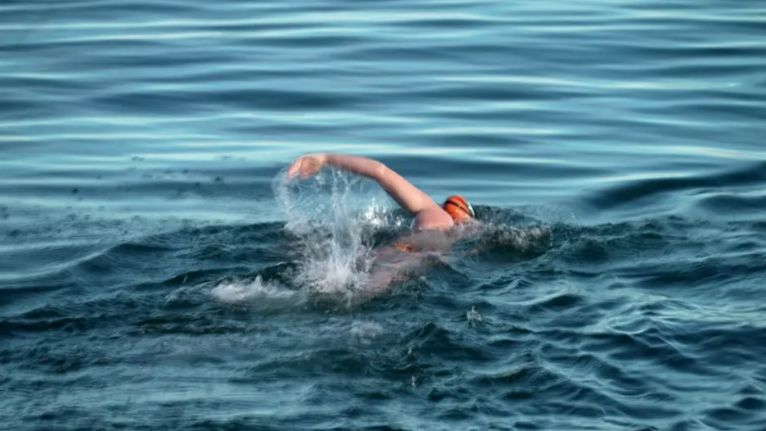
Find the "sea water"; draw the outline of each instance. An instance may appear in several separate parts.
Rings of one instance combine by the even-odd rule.
[[[187,1],[63,0],[55,2],[7,0],[0,5],[0,423],[3,429],[362,429],[761,430],[766,428],[766,307],[763,300],[766,277],[766,121],[766,9],[761,2],[600,0],[573,2],[505,1]],[[380,293],[365,295],[378,253],[408,233],[410,220],[373,182],[330,170],[306,181],[284,182],[283,170],[300,154],[327,151],[356,154],[379,159],[439,201],[457,192],[474,203],[482,228],[397,276]]]

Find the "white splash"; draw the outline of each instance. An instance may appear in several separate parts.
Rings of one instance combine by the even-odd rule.
[[[474,326],[478,323],[483,321],[482,315],[475,309],[475,306],[472,306],[471,310],[467,312],[466,313],[466,318],[470,326]]]
[[[299,266],[295,279],[300,285],[319,293],[341,293],[349,296],[365,286],[369,278],[369,272],[373,257],[370,238],[375,229],[387,223],[385,209],[374,200],[356,198],[354,191],[364,184],[359,178],[333,169],[327,169],[307,180],[288,180],[284,172],[278,174],[273,183],[274,193],[286,216],[286,229],[296,237],[295,250],[299,257]]]
[[[274,303],[284,301],[290,301],[296,296],[296,292],[287,289],[276,284],[267,283],[263,281],[260,275],[250,282],[234,281],[223,282],[214,287],[211,291],[211,295],[220,302],[231,304],[236,304],[260,302]]]

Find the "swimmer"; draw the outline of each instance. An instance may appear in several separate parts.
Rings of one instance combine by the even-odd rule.
[[[367,287],[368,293],[375,294],[383,290],[404,274],[411,274],[425,268],[424,261],[430,258],[439,258],[450,249],[459,236],[454,226],[474,224],[476,216],[472,207],[464,197],[457,195],[449,196],[440,207],[430,196],[413,185],[399,174],[378,161],[362,157],[337,154],[310,154],[297,158],[286,172],[289,179],[300,178],[304,179],[315,175],[325,166],[330,166],[375,180],[404,210],[413,216],[412,228],[413,233],[399,240],[389,247],[384,247],[376,251],[374,267],[370,273],[369,283]]]
[[[297,177],[306,178],[318,173],[322,167],[327,165],[373,179],[405,210],[414,217],[412,226],[414,231],[424,231],[433,230],[442,231],[447,230],[457,225],[467,223],[475,219],[475,212],[466,199],[458,195],[452,195],[440,206],[427,194],[416,187],[400,175],[381,162],[363,157],[335,154],[312,154],[302,156],[295,160],[288,170],[288,179]]]

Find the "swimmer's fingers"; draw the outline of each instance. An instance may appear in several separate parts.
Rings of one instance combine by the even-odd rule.
[[[325,155],[307,155],[299,158],[292,164],[288,170],[288,178],[292,179],[299,174],[302,179],[304,179],[317,174],[325,163]]]
[[[298,172],[300,168],[301,163],[301,159],[299,158],[294,161],[292,165],[288,168],[287,175],[289,179],[291,179],[295,177],[295,176]]]

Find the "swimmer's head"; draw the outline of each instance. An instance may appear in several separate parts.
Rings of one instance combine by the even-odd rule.
[[[475,219],[475,213],[471,205],[466,199],[459,195],[452,195],[447,198],[443,204],[442,207],[452,218],[456,224],[461,224],[469,221]]]

